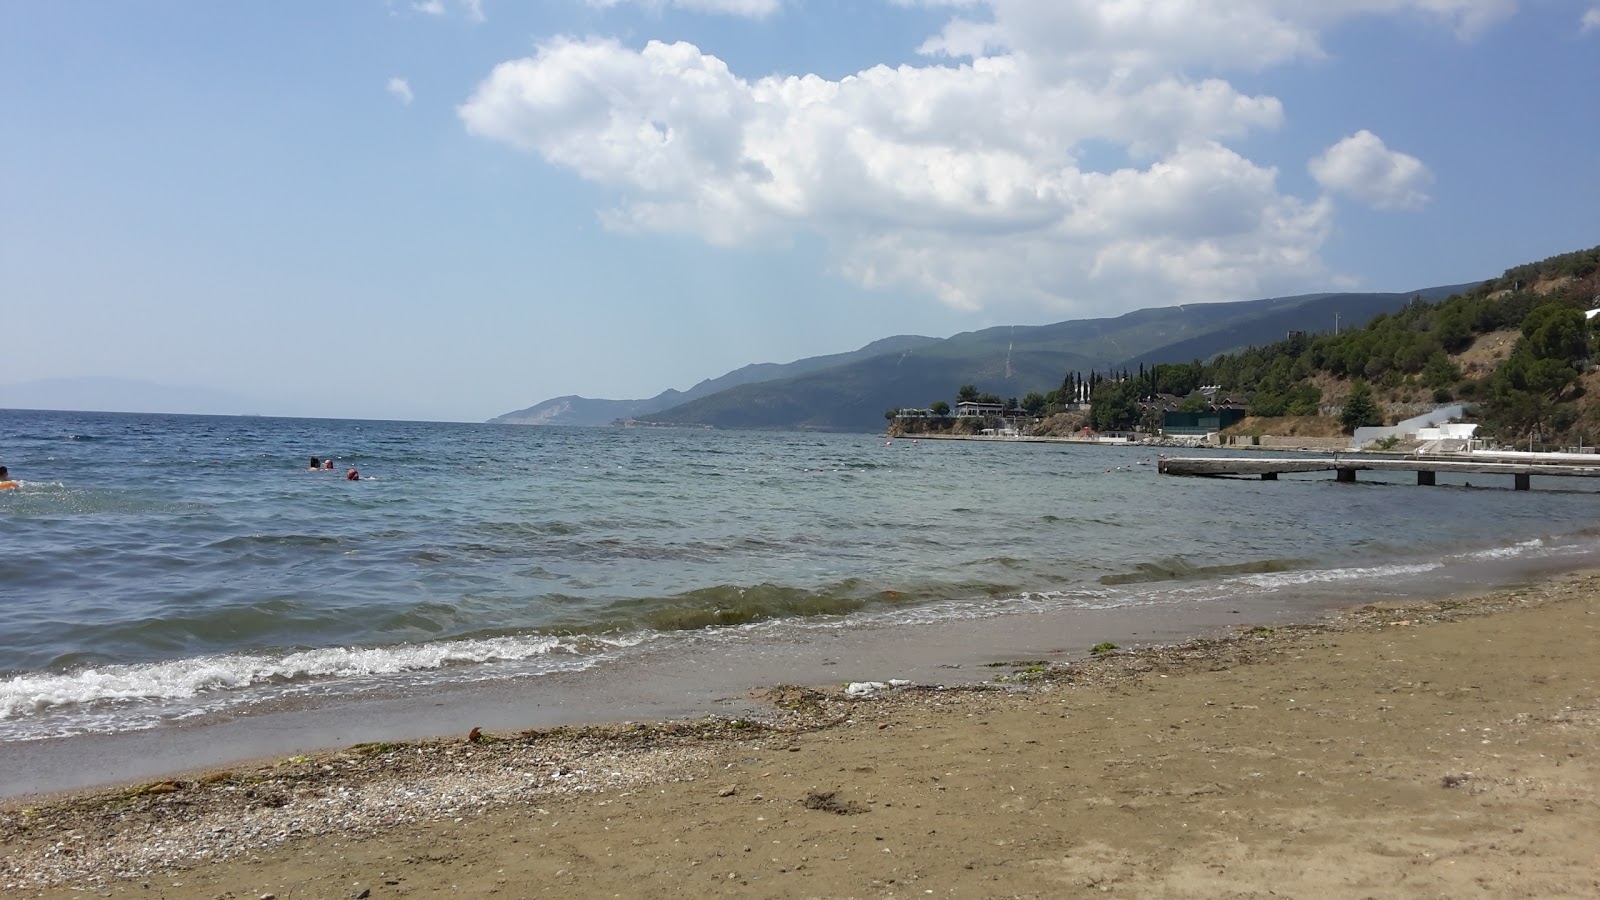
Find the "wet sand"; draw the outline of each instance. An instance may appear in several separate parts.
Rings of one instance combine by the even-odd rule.
[[[508,896],[1053,897],[1085,893],[1146,897],[1596,897],[1600,879],[1600,575],[1582,574],[1472,598],[1347,610],[1323,624],[1236,629],[1226,638],[1069,661],[1000,658],[988,686],[945,690],[914,684],[851,700],[839,688],[769,690],[760,716],[524,733],[509,730],[441,741],[379,744],[0,809],[0,884],[9,896],[290,897]]]

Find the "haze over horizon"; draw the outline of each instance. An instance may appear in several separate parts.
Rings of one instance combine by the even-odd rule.
[[[1600,78],[1600,0],[1366,0],[1349,4],[977,0],[565,0],[523,5],[484,0],[371,0],[345,4],[13,4],[0,14],[0,102],[9,122],[0,150],[0,284],[8,349],[0,357],[0,391],[27,383],[165,385],[184,412],[479,421],[558,395],[643,398],[752,364],[843,352],[896,333],[944,336],[985,327],[1115,315],[1139,308],[1340,290],[1405,291],[1496,276],[1507,267],[1600,243],[1600,130],[1592,94]]]

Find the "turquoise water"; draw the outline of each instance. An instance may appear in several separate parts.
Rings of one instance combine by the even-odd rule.
[[[1595,494],[1557,482],[1526,493],[1475,475],[1476,488],[1334,483],[1326,475],[1264,483],[1158,477],[1154,449],[892,440],[880,436],[659,429],[570,429],[458,424],[0,411],[0,459],[23,486],[0,494],[0,742],[149,728],[297,696],[583,671],[711,631],[760,641],[777,629],[973,619],[1072,607],[1169,610],[1217,596],[1265,595],[1290,605],[1308,592],[1406,593],[1472,564],[1540,560],[1557,567],[1594,550]],[[338,472],[306,472],[309,456],[334,457]]]

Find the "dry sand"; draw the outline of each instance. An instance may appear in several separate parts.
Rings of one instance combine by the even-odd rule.
[[[0,810],[0,885],[10,897],[314,898],[432,896],[697,897],[1049,897],[1108,894],[1139,897],[1598,897],[1600,886],[1600,576],[1588,574],[1476,598],[1400,608],[1359,607],[1323,625],[1240,632],[1230,638],[1044,667],[1011,660],[993,690],[894,689],[868,700],[785,688],[770,722],[699,721],[379,746]]]

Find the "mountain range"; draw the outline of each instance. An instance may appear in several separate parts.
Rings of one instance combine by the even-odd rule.
[[[749,365],[681,392],[670,389],[645,400],[612,400],[562,396],[489,420],[501,424],[598,426],[619,422],[871,432],[883,426],[885,410],[954,400],[957,388],[965,383],[1006,398],[1055,389],[1068,371],[1118,371],[1158,363],[1186,362],[1277,341],[1291,331],[1324,332],[1361,326],[1379,313],[1396,311],[1417,295],[1432,302],[1472,288],[1471,283],[1396,293],[1321,293],[1229,303],[1196,304],[1145,309],[1112,318],[1074,320],[1039,326],[1001,326],[940,338],[906,335],[880,339],[854,351],[777,364]]]

